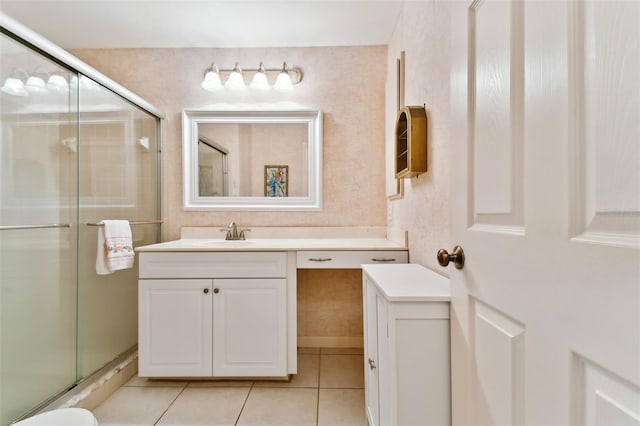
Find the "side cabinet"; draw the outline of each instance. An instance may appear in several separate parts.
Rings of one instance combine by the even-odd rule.
[[[363,265],[363,294],[365,346],[365,401],[367,418],[370,426],[450,425],[451,421],[451,408],[449,314],[449,280],[419,265],[407,264],[403,265]]]
[[[287,376],[287,327],[286,252],[196,252],[191,253],[141,253],[139,289],[139,375],[146,377],[206,377]]]

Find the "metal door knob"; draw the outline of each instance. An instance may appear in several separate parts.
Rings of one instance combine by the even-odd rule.
[[[219,292],[219,288],[214,288],[213,292],[216,294],[220,293]]]
[[[463,249],[459,246],[455,246],[450,254],[446,249],[440,249],[437,253],[437,258],[440,265],[444,267],[448,266],[452,261],[456,269],[463,269],[465,261],[465,257]]]
[[[203,290],[204,294],[208,294],[209,293],[209,289],[207,288],[206,288]]]

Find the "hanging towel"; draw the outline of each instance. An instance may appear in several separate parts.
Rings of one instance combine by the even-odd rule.
[[[117,270],[132,268],[134,261],[134,254],[130,224],[127,220],[105,220],[100,222],[98,234],[98,241],[96,265],[96,273],[100,275],[109,274]]]

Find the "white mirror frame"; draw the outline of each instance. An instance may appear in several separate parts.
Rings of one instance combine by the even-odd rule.
[[[264,211],[318,211],[322,209],[322,112],[318,110],[215,110],[184,109],[182,115],[183,157],[183,209],[189,211],[241,210]],[[303,197],[206,197],[198,196],[198,173],[194,172],[197,168],[198,155],[197,150],[198,128],[199,124],[211,124],[214,123],[306,123],[308,127],[308,195]]]

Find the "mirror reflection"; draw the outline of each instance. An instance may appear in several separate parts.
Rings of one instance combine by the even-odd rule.
[[[229,196],[228,185],[228,164],[227,159],[229,150],[218,144],[203,136],[199,135],[198,142],[198,192],[199,196]]]
[[[304,123],[200,123],[198,127],[198,192],[200,196],[265,197],[303,197],[308,195],[308,125]]]
[[[320,210],[322,190],[322,116],[319,110],[261,110],[257,111],[207,110],[183,110],[183,142],[184,210]]]

